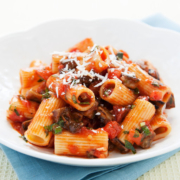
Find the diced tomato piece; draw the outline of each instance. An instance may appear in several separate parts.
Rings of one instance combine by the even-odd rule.
[[[30,107],[30,102],[26,100],[22,99],[21,100],[22,105],[28,108]]]
[[[59,71],[60,70],[64,68],[64,65],[60,63],[58,67]]]
[[[142,136],[143,135],[139,133],[139,137],[134,137],[135,133],[135,130],[130,130],[127,138],[128,138],[128,140],[132,143],[136,143],[137,145],[141,145],[142,141],[141,143]]]
[[[111,79],[118,78],[119,79],[121,75],[121,71],[118,69],[114,69],[113,72],[110,68],[108,71],[108,78]]]
[[[162,91],[157,90],[153,91],[150,95],[150,100],[154,101],[158,101],[163,99],[163,96]]]
[[[45,80],[46,80],[53,74],[50,67],[48,67],[50,66],[46,67],[43,69],[36,70],[36,72],[39,76]]]
[[[68,51],[71,52],[79,52],[79,49],[76,47],[72,48]]]
[[[109,122],[108,122],[104,128],[105,131],[107,132],[110,139],[113,139],[120,133],[121,129],[120,125],[115,121],[111,121]]]

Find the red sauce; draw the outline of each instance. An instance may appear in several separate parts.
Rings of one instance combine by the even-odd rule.
[[[26,118],[25,118],[23,114],[18,110],[16,111],[20,114],[18,115],[13,111],[9,111],[8,113],[8,117],[7,118],[15,122],[22,122],[28,119]]]
[[[95,135],[96,133],[91,130],[86,128],[87,127],[82,127],[80,131],[79,130],[79,134],[86,136],[91,135]]]
[[[114,89],[114,87],[108,86],[106,87],[105,87],[103,92],[103,96],[107,97],[111,95]]]
[[[130,130],[127,138],[128,138],[128,139],[132,144],[132,142],[138,144],[136,145],[141,145],[142,141],[141,143],[142,136],[143,138],[142,134],[139,133],[139,137],[134,137],[135,133],[135,130]]]
[[[115,121],[110,121],[110,123],[109,121],[103,129],[108,133],[109,139],[113,139],[120,133],[121,129],[120,125]]]
[[[60,63],[58,67],[59,71],[60,70],[64,68],[64,65]]]
[[[121,73],[122,72],[118,69],[114,69],[113,73],[110,68],[110,70],[108,72],[108,78],[111,79],[117,78],[120,79]]]
[[[51,70],[50,66],[46,66],[48,67],[45,67],[45,69],[42,69],[36,70],[36,73],[45,80],[46,80],[53,74]]]
[[[23,128],[22,127],[22,123],[18,122],[10,122],[13,129],[14,129],[19,133],[22,135],[24,134]]]
[[[68,150],[69,148],[70,153],[74,155],[78,153],[78,151],[79,151],[77,146],[75,145],[68,145]]]
[[[150,100],[154,101],[158,101],[163,99],[163,95],[162,91],[157,90],[153,91],[150,95]]]

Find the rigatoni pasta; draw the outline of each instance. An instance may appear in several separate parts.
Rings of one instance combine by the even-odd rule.
[[[21,133],[24,139],[32,144],[37,145],[42,147],[53,148],[56,155],[67,155],[91,158],[106,158],[114,148],[118,149],[120,153],[136,152],[136,146],[146,149],[151,147],[152,142],[158,139],[166,137],[171,132],[171,127],[166,115],[166,109],[170,109],[175,107],[174,95],[171,89],[163,82],[157,70],[152,64],[147,61],[141,61],[135,62],[129,59],[129,55],[123,50],[118,50],[112,46],[101,46],[94,44],[91,38],[87,38],[63,52],[54,52],[49,66],[40,61],[32,61],[29,68],[20,70],[20,77],[21,87],[18,95],[11,100],[9,109],[7,111],[7,117],[13,127]]]

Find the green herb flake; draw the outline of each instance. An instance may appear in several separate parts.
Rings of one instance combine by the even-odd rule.
[[[133,146],[129,141],[125,140],[125,146],[126,148],[131,150],[133,153],[134,155],[136,152],[136,151],[134,147]]]
[[[19,116],[20,116],[19,112],[17,110],[15,106],[14,111],[18,117]]]
[[[129,131],[123,131],[124,134],[129,134]]]
[[[117,60],[122,60],[123,58],[123,52],[118,52],[116,55]]]
[[[135,138],[139,137],[140,134],[139,131],[135,130],[135,133],[133,137]]]
[[[151,84],[156,87],[159,87],[160,86],[158,82],[157,81],[153,81]]]
[[[40,82],[44,81],[44,79],[40,79],[36,82]]]
[[[25,136],[18,136],[21,138],[26,142],[28,142],[28,141]]]
[[[76,104],[77,104],[76,96],[74,94],[72,97],[73,102]]]
[[[90,105],[90,102],[81,102],[78,104]]]
[[[46,93],[42,94],[42,99],[47,99],[51,97],[51,96],[48,89],[46,88],[45,92]]]
[[[140,129],[136,128],[135,130],[139,132],[141,132]]]
[[[9,106],[9,110],[11,110],[12,104]]]
[[[131,109],[133,109],[135,106],[136,105],[131,105]]]
[[[135,88],[134,90],[134,94],[139,94],[140,92],[138,88]]]
[[[151,134],[150,130],[149,130],[148,126],[144,126],[140,128],[142,128],[142,133],[146,135],[147,136]]]
[[[60,134],[62,131],[62,127],[60,126],[56,127],[54,130],[54,134]]]
[[[89,130],[92,130],[94,128],[90,127],[85,127]]]

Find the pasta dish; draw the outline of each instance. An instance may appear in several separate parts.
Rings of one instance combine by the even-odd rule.
[[[170,88],[162,80],[157,70],[149,61],[145,60],[134,61],[130,59],[128,54],[122,50],[118,50],[111,46],[100,46],[95,44],[89,37],[63,52],[56,52],[52,53],[51,65],[48,65],[39,60],[33,60],[28,68],[20,69],[20,80],[21,86],[18,95],[14,95],[10,102],[9,108],[7,111],[7,117],[13,128],[20,132],[25,141],[38,146],[53,148],[56,155],[68,155],[91,158],[104,158],[108,157],[109,152],[115,149],[122,153],[136,153],[137,148],[141,148],[146,149],[151,147],[153,141],[166,137],[171,131],[171,126],[167,119],[166,109],[175,108],[174,96]]]

